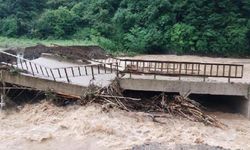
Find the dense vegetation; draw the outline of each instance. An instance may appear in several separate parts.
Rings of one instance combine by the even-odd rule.
[[[70,0],[0,0],[0,35],[10,37],[22,37],[46,39],[73,39],[95,41],[105,48],[115,51],[132,51],[140,53],[157,53],[155,52],[186,54],[184,53],[198,54],[231,56],[234,55],[250,55],[250,0]]]

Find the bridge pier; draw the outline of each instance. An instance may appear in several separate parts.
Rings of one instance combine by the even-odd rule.
[[[246,106],[247,104],[247,106],[245,114],[249,120],[250,118],[250,85],[248,88],[247,102]]]
[[[1,100],[0,105],[2,111],[6,105],[5,101],[4,96],[5,95],[1,94]]]
[[[0,94],[0,109],[3,110],[6,105],[5,98],[6,94],[5,87],[6,86],[5,82],[2,81],[2,88]]]

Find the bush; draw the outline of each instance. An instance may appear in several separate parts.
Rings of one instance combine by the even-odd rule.
[[[96,38],[96,43],[97,43],[109,53],[116,54],[114,53],[124,52],[124,48],[123,48],[122,44],[119,43],[107,38],[103,37],[99,37],[101,36],[97,37],[93,37],[91,38],[95,40]]]
[[[182,23],[177,23],[167,32],[170,40],[170,48],[175,51],[179,54],[181,54],[189,52],[196,51],[196,49],[195,45],[198,39],[198,38],[195,27]]]
[[[159,31],[154,27],[149,26],[148,28],[144,28],[136,26],[130,30],[130,32],[124,35],[124,46],[129,50],[138,53],[151,53],[152,51],[161,49],[163,43],[162,42],[162,35],[160,31]]]
[[[70,1],[64,0],[18,0],[0,0],[0,35],[9,36],[34,37],[32,38],[55,39],[55,38],[64,39],[73,38],[81,40],[95,40],[106,48],[114,52],[119,50],[123,51],[132,51],[138,53],[155,53],[170,52],[180,54],[199,54],[227,56],[232,55],[244,56],[246,54],[250,54],[250,4],[249,0],[221,0],[217,1],[197,0],[174,1],[164,0],[83,0],[77,0]]]
[[[250,44],[247,38],[247,35],[250,30],[246,27],[242,26],[230,26],[228,27],[227,27],[225,31],[226,31],[225,35],[227,38],[227,48],[228,52],[226,53],[230,54],[230,53],[235,55],[240,54],[246,54],[249,49],[250,49],[249,44]]]
[[[77,28],[76,22],[77,18],[77,16],[73,13],[64,7],[60,7],[59,9],[55,10],[49,10],[42,14],[41,18],[38,20],[37,25],[37,29],[36,34],[41,36],[42,37],[47,37],[52,36],[56,38],[63,38],[68,37],[74,34]]]
[[[0,33],[5,36],[14,37],[18,36],[17,35],[18,29],[17,19],[13,17],[9,17],[7,18],[6,18],[0,21]]]

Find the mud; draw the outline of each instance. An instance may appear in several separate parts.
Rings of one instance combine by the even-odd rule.
[[[12,54],[16,54],[18,52],[22,52],[24,53],[24,57],[28,59],[35,59],[40,57],[42,53],[49,53],[57,55],[68,59],[75,60],[82,60],[84,61],[92,59],[105,59],[107,58],[107,54],[105,52],[101,47],[95,46],[59,46],[57,45],[49,47],[48,46],[40,45],[36,45],[38,46],[28,47],[24,49],[20,48],[18,48],[10,49],[6,51]],[[1,59],[1,54],[0,57]]]
[[[5,54],[0,53],[0,62],[4,62],[9,63],[14,62],[17,60],[13,57],[4,55]],[[6,50],[5,52],[16,55],[16,50]]]

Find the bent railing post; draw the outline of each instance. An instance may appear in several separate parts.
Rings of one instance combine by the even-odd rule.
[[[84,69],[85,67],[85,74],[88,75],[87,67],[85,65]]]
[[[119,77],[119,73],[118,62],[116,62],[116,67],[117,73],[116,71],[116,76]]]
[[[81,72],[80,67],[78,67],[79,75],[80,76],[81,76]]]
[[[60,69],[58,67],[57,69],[59,77],[60,78],[62,78],[62,76],[60,72]]]
[[[50,77],[48,71],[48,70],[45,66],[45,70],[48,77]]]
[[[65,73],[66,77],[68,83],[70,83],[70,82],[66,68],[64,68]]]
[[[29,62],[30,68],[31,66],[31,71],[33,75],[34,76],[35,76],[34,71],[32,65],[32,64],[33,63]]]
[[[56,81],[55,77],[51,68],[50,71],[54,81]]]
[[[94,74],[93,66],[91,66],[91,72],[93,81],[95,79]]]

